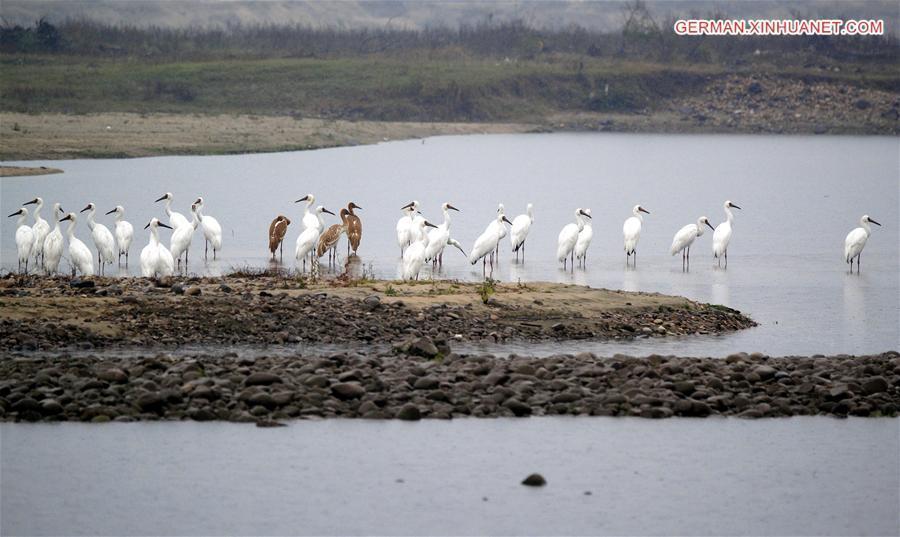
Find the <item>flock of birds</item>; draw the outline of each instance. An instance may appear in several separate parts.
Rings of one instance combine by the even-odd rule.
[[[69,221],[66,232],[69,258],[73,276],[79,272],[83,275],[94,275],[93,255],[87,245],[74,235],[78,214],[71,212],[65,214],[59,202],[53,204],[53,217],[55,224],[52,231],[48,222],[39,215],[44,203],[42,198],[36,197],[8,217],[19,216],[15,237],[17,248],[19,271],[28,272],[28,264],[31,259],[48,275],[58,272],[64,248],[64,239],[60,228],[61,222]],[[188,252],[195,230],[200,226],[205,239],[205,256],[211,246],[214,259],[222,244],[222,227],[214,217],[203,215],[203,198],[199,197],[191,206],[192,220],[171,209],[173,194],[166,193],[155,201],[165,201],[165,209],[171,225],[167,225],[154,218],[143,228],[150,230],[149,243],[142,249],[140,257],[141,272],[144,277],[172,275],[183,254],[185,268],[188,261]],[[117,206],[105,215],[115,214],[114,232],[94,219],[96,208],[95,203],[88,203],[81,213],[88,212],[86,218],[97,253],[97,270],[100,275],[105,274],[105,265],[112,264],[118,253],[118,263],[125,255],[125,266],[128,264],[130,247],[134,237],[134,227],[124,219],[125,209],[121,206]],[[159,239],[158,227],[173,229],[169,247],[165,246]],[[28,226],[26,222],[29,212],[26,205],[35,205],[33,226]]]
[[[401,256],[401,277],[406,280],[416,279],[425,262],[442,267],[444,248],[454,246],[474,265],[481,260],[484,276],[499,258],[500,242],[508,235],[513,253],[524,261],[525,244],[534,221],[533,205],[528,203],[525,213],[508,220],[502,203],[467,255],[459,241],[451,237],[451,211],[460,211],[449,203],[442,204],[443,222],[436,226],[422,216],[418,200],[401,207],[402,216],[396,224],[396,234]],[[87,245],[74,235],[78,214],[64,213],[59,203],[53,205],[54,229],[39,215],[44,201],[38,196],[9,217],[19,216],[15,237],[20,271],[27,271],[31,259],[47,274],[57,273],[64,246],[60,223],[67,221],[68,252],[73,274],[94,275],[93,255]],[[173,194],[166,193],[155,201],[164,201],[169,225],[153,217],[143,228],[149,230],[149,243],[142,249],[140,258],[141,272],[144,277],[171,276],[183,261],[187,271],[188,253],[194,232],[200,226],[205,240],[205,258],[211,246],[214,260],[222,245],[222,227],[215,218],[203,214],[203,197],[198,197],[191,205],[192,220],[171,209]],[[329,264],[335,262],[341,236],[347,236],[347,255],[356,254],[362,237],[362,221],[355,211],[363,208],[352,202],[338,212],[342,222],[326,228],[323,214],[335,215],[321,204],[313,208],[316,196],[308,194],[294,203],[305,202],[302,231],[296,240],[295,259],[306,270],[307,260],[313,269],[318,269],[318,259],[328,253]],[[115,214],[114,233],[93,218],[97,209],[93,203],[89,203],[80,213],[88,212],[86,218],[97,253],[98,273],[104,275],[105,265],[112,263],[117,253],[119,264],[124,254],[127,268],[129,251],[134,235],[133,225],[124,220],[125,208],[117,206],[105,214]],[[714,228],[705,215],[683,227],[675,234],[670,250],[672,256],[682,253],[682,270],[689,270],[691,247],[707,226],[713,230],[712,249],[714,257],[727,268],[728,248],[734,229],[734,209],[741,208],[730,201],[724,201],[725,220]],[[588,248],[593,238],[591,209],[577,208],[574,212],[574,222],[566,224],[558,235],[556,255],[563,268],[586,265]],[[882,225],[865,215],[845,239],[844,258],[852,274],[854,258],[859,272],[861,254],[871,232],[870,224]],[[636,264],[636,251],[643,224],[643,215],[651,212],[637,204],[622,226],[626,264]],[[279,214],[269,225],[269,249],[273,259],[277,252],[283,257],[283,243],[291,220]],[[160,241],[158,227],[172,229],[169,247]],[[27,225],[28,205],[35,205],[33,226]]]

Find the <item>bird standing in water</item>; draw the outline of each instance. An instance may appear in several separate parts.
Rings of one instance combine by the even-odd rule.
[[[350,251],[352,247],[353,255],[356,255],[361,240],[362,232],[362,224],[360,218],[354,213],[354,209],[363,209],[353,202],[350,202],[347,207],[348,214],[347,219],[347,228],[346,233],[348,240],[348,256],[350,255]]]
[[[271,223],[269,227],[269,249],[274,260],[275,256],[275,251],[279,249],[279,255],[283,260],[283,242],[287,229],[291,222],[288,218],[282,215],[278,215]]]

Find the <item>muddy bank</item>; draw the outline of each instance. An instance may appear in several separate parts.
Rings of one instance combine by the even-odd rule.
[[[6,166],[0,166],[0,177],[30,176],[63,173],[63,170],[56,168],[52,168],[44,166],[34,167]]]
[[[761,355],[734,354],[725,359],[661,357],[634,358],[620,355],[605,359],[588,353],[540,358],[460,355],[423,337],[380,353],[337,353],[325,356],[239,357],[235,354],[176,357],[166,354],[132,358],[72,357],[63,354],[37,358],[12,358],[0,361],[0,419],[8,421],[42,421],[224,420],[274,425],[281,419],[346,417],[380,419],[404,419],[548,415],[670,417],[736,416],[754,418],[800,415],[895,416],[900,405],[900,354],[893,352],[869,356],[798,357],[772,358]]]
[[[252,345],[303,343],[394,343],[411,336],[428,336],[434,339],[495,342],[531,340],[624,339],[722,333],[756,325],[753,321],[736,310],[654,293],[633,293],[551,283],[499,284],[487,289],[480,284],[449,281],[406,283],[387,281],[337,281],[314,283],[292,277],[242,277],[170,279],[159,283],[143,278],[93,278],[89,280],[9,275],[0,280],[0,350],[15,351],[125,347],[174,347],[187,344]]]
[[[32,114],[1,112],[0,123],[18,128],[0,128],[0,160],[31,160],[85,158],[121,158],[172,155],[196,155],[250,153],[305,150],[379,143],[385,141],[421,138],[444,135],[495,133],[517,133],[534,131],[536,127],[525,123],[481,123],[358,121],[239,114],[225,115],[206,114],[128,113],[107,113],[76,115],[56,113]]]

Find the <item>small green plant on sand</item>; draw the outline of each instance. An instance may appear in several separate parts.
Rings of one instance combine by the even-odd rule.
[[[384,292],[386,296],[397,296],[398,294],[397,290],[390,284],[389,283]]]
[[[477,288],[483,303],[487,304],[491,296],[495,293],[496,289],[496,285],[497,281],[489,277],[481,284]]]

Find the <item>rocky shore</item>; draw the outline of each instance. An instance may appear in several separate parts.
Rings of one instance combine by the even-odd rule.
[[[276,276],[168,279],[160,282],[142,278],[93,278],[88,280],[11,275],[0,278],[0,351],[15,352],[127,348],[173,348],[184,345],[356,344],[392,344],[410,337],[428,336],[435,340],[487,342],[591,339],[600,340],[724,333],[754,326],[755,322],[733,309],[655,293],[630,293],[570,285],[543,283],[484,285],[449,281],[407,283],[371,280],[312,283],[303,279]]]
[[[587,353],[534,358],[516,356],[458,355],[445,345],[426,338],[414,338],[383,352],[335,353],[330,355],[241,357],[234,353],[179,356],[160,354],[125,358],[53,356],[0,359],[0,421],[42,421],[225,420],[277,426],[286,419],[335,417],[412,420],[438,418],[562,415],[578,416],[699,417],[718,415],[755,418],[799,415],[868,416],[895,416],[900,406],[900,354],[895,352],[866,356],[798,357],[772,358],[757,354],[736,354],[723,359],[652,356],[640,358],[617,355],[607,359]]]

